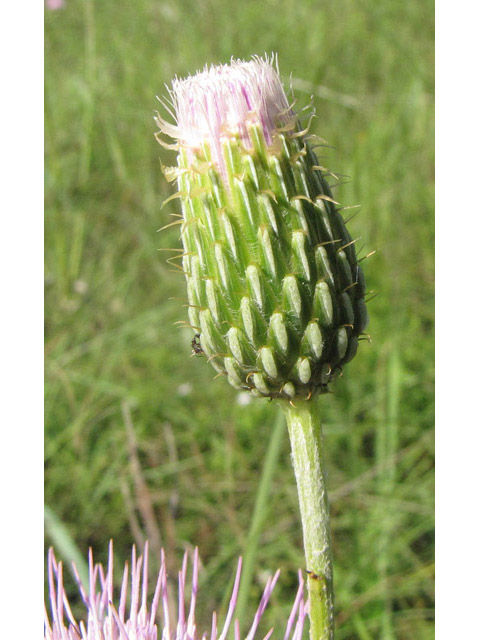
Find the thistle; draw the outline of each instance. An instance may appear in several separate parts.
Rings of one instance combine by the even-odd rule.
[[[312,147],[319,141],[308,134],[288,101],[277,71],[270,60],[254,57],[251,62],[233,61],[228,65],[208,68],[195,76],[173,82],[171,93],[175,124],[156,117],[160,132],[174,139],[174,144],[163,144],[178,151],[177,166],[163,170],[168,180],[176,180],[182,205],[181,236],[184,248],[183,269],[187,284],[189,323],[194,333],[194,352],[204,353],[215,370],[237,389],[250,391],[253,395],[278,400],[286,414],[299,493],[310,594],[311,636],[313,640],[333,638],[333,586],[327,494],[325,489],[320,426],[313,398],[329,391],[329,386],[356,353],[359,337],[366,327],[365,282],[352,240],[326,180],[328,172],[320,166]]]
[[[177,179],[182,206],[183,269],[187,282],[190,324],[204,353],[218,373],[224,374],[235,388],[249,390],[256,396],[292,399],[328,392],[328,385],[356,353],[359,335],[366,327],[365,283],[352,240],[327,183],[302,125],[290,106],[276,71],[266,60],[256,59],[247,63],[236,61],[229,66],[213,67],[193,77],[174,81],[172,92],[177,122],[176,126],[156,118],[162,132],[177,139],[178,167],[165,170],[168,177]]]
[[[94,564],[91,549],[89,556],[89,589],[81,582],[74,564],[73,569],[80,595],[85,606],[86,620],[77,621],[72,612],[63,584],[63,564],[56,560],[53,550],[48,551],[48,573],[50,616],[45,609],[45,625],[44,640],[161,640],[225,640],[235,617],[235,610],[242,566],[241,558],[238,563],[229,606],[222,630],[218,628],[217,615],[213,613],[210,633],[199,631],[195,616],[196,601],[199,583],[199,556],[196,548],[193,559],[191,585],[187,587],[187,554],[185,554],[183,564],[178,576],[178,615],[174,621],[171,614],[174,605],[167,583],[165,556],[162,549],[161,564],[152,599],[148,601],[148,542],[145,546],[143,556],[137,557],[134,546],[132,550],[131,569],[125,564],[118,605],[114,605],[113,570],[113,546],[110,542],[107,570],[100,564]],[[284,631],[283,640],[301,640],[306,610],[303,598],[303,581],[300,573],[296,597]],[[278,570],[274,576],[268,579],[258,608],[245,640],[252,640],[259,637],[257,633],[259,624],[279,576]],[[238,620],[234,620],[234,640],[240,640]],[[127,607],[129,581],[131,583],[130,606]],[[262,640],[268,640],[274,632],[272,628]],[[189,602],[185,591],[191,591]]]

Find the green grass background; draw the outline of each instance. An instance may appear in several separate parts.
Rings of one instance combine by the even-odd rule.
[[[334,192],[343,205],[362,204],[361,212],[350,222],[350,232],[377,254],[363,262],[369,288],[379,293],[369,304],[371,344],[365,342],[330,396],[320,398],[326,441],[333,528],[338,640],[433,639],[433,1],[361,0],[245,0],[66,0],[64,9],[45,13],[46,235],[46,382],[45,497],[48,508],[46,544],[54,542],[64,560],[92,546],[98,560],[106,560],[108,539],[113,538],[119,571],[132,545],[148,537],[155,553],[163,544],[173,576],[184,550],[198,544],[203,565],[198,616],[203,630],[214,608],[223,612],[237,557],[244,552],[260,477],[275,418],[272,404],[257,400],[244,407],[224,379],[213,380],[214,372],[202,358],[190,358],[191,333],[173,323],[186,318],[184,279],[167,264],[165,248],[179,247],[178,227],[156,233],[178,209],[178,200],[160,208],[173,189],[163,178],[159,163],[174,164],[174,156],[154,141],[153,113],[172,76],[192,73],[206,64],[278,51],[280,70],[288,84],[290,74],[300,106],[307,104],[312,93],[317,116],[311,129],[333,145],[321,163],[352,178]],[[258,544],[253,581],[248,593],[251,612],[268,575],[280,566],[282,573],[265,620],[282,631],[297,583],[296,569],[303,566],[301,528],[286,431]]]

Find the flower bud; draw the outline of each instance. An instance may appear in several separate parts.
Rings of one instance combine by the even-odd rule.
[[[328,390],[328,384],[341,372],[342,366],[355,355],[359,336],[368,322],[364,298],[365,283],[352,240],[302,126],[289,103],[278,74],[269,59],[253,58],[250,62],[232,61],[230,65],[212,66],[194,76],[173,81],[171,93],[176,120],[174,125],[157,116],[160,131],[176,140],[178,167],[166,169],[169,177],[176,175],[183,216],[181,235],[184,248],[183,268],[187,282],[190,322],[208,359],[218,372],[226,375],[234,387],[249,390],[256,396],[291,399],[300,396],[308,398]]]

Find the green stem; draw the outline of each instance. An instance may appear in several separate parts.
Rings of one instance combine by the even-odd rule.
[[[236,607],[236,616],[240,623],[245,619],[245,610],[252,581],[260,534],[267,514],[271,495],[271,486],[275,470],[277,466],[283,440],[285,429],[284,417],[279,410],[272,430],[259,484],[252,518],[245,545],[242,570],[242,577]]]
[[[325,478],[322,435],[316,401],[307,401],[294,399],[294,405],[285,402],[281,403],[286,416],[291,445],[293,463],[297,485],[302,523],[305,553],[308,576],[310,631],[310,640],[334,640],[333,577],[329,509]]]

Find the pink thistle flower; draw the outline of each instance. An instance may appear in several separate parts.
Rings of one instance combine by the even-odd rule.
[[[47,9],[53,11],[58,10],[64,7],[64,0],[46,0],[45,4]]]
[[[172,108],[162,102],[166,109],[175,120],[176,124],[169,123],[159,116],[155,119],[162,133],[177,140],[179,145],[192,152],[201,148],[205,142],[209,145],[213,161],[224,174],[225,164],[221,149],[223,140],[233,137],[239,137],[247,149],[253,146],[249,134],[249,125],[262,125],[267,145],[272,145],[277,128],[290,122],[293,116],[278,71],[273,65],[275,58],[268,59],[255,56],[251,61],[233,60],[227,65],[213,65],[194,75],[183,79],[176,78],[169,90]]]
[[[63,587],[63,564],[56,559],[52,548],[48,552],[48,575],[50,615],[45,607],[45,640],[225,640],[234,618],[240,580],[242,562],[239,558],[233,589],[225,621],[221,631],[217,627],[217,615],[213,613],[210,633],[198,631],[195,619],[195,610],[198,587],[199,560],[197,548],[194,553],[191,584],[191,594],[187,609],[186,587],[187,575],[187,554],[185,554],[182,567],[178,577],[178,615],[176,621],[170,619],[171,602],[168,590],[165,557],[162,549],[161,565],[152,600],[147,603],[148,581],[148,542],[145,546],[143,556],[137,557],[133,546],[131,569],[125,565],[118,605],[113,604],[113,546],[111,541],[106,573],[101,564],[94,564],[91,549],[89,555],[89,581],[88,590],[82,583],[74,564],[73,569],[79,591],[86,608],[86,620],[76,621]],[[301,640],[307,610],[303,596],[304,586],[302,575],[299,571],[299,587],[282,640]],[[258,626],[279,576],[278,570],[267,582],[258,608],[245,640],[255,640]],[[238,618],[234,620],[235,640],[241,640]],[[128,585],[130,581],[130,606],[127,612]],[[262,640],[268,640],[274,632],[272,628]]]

